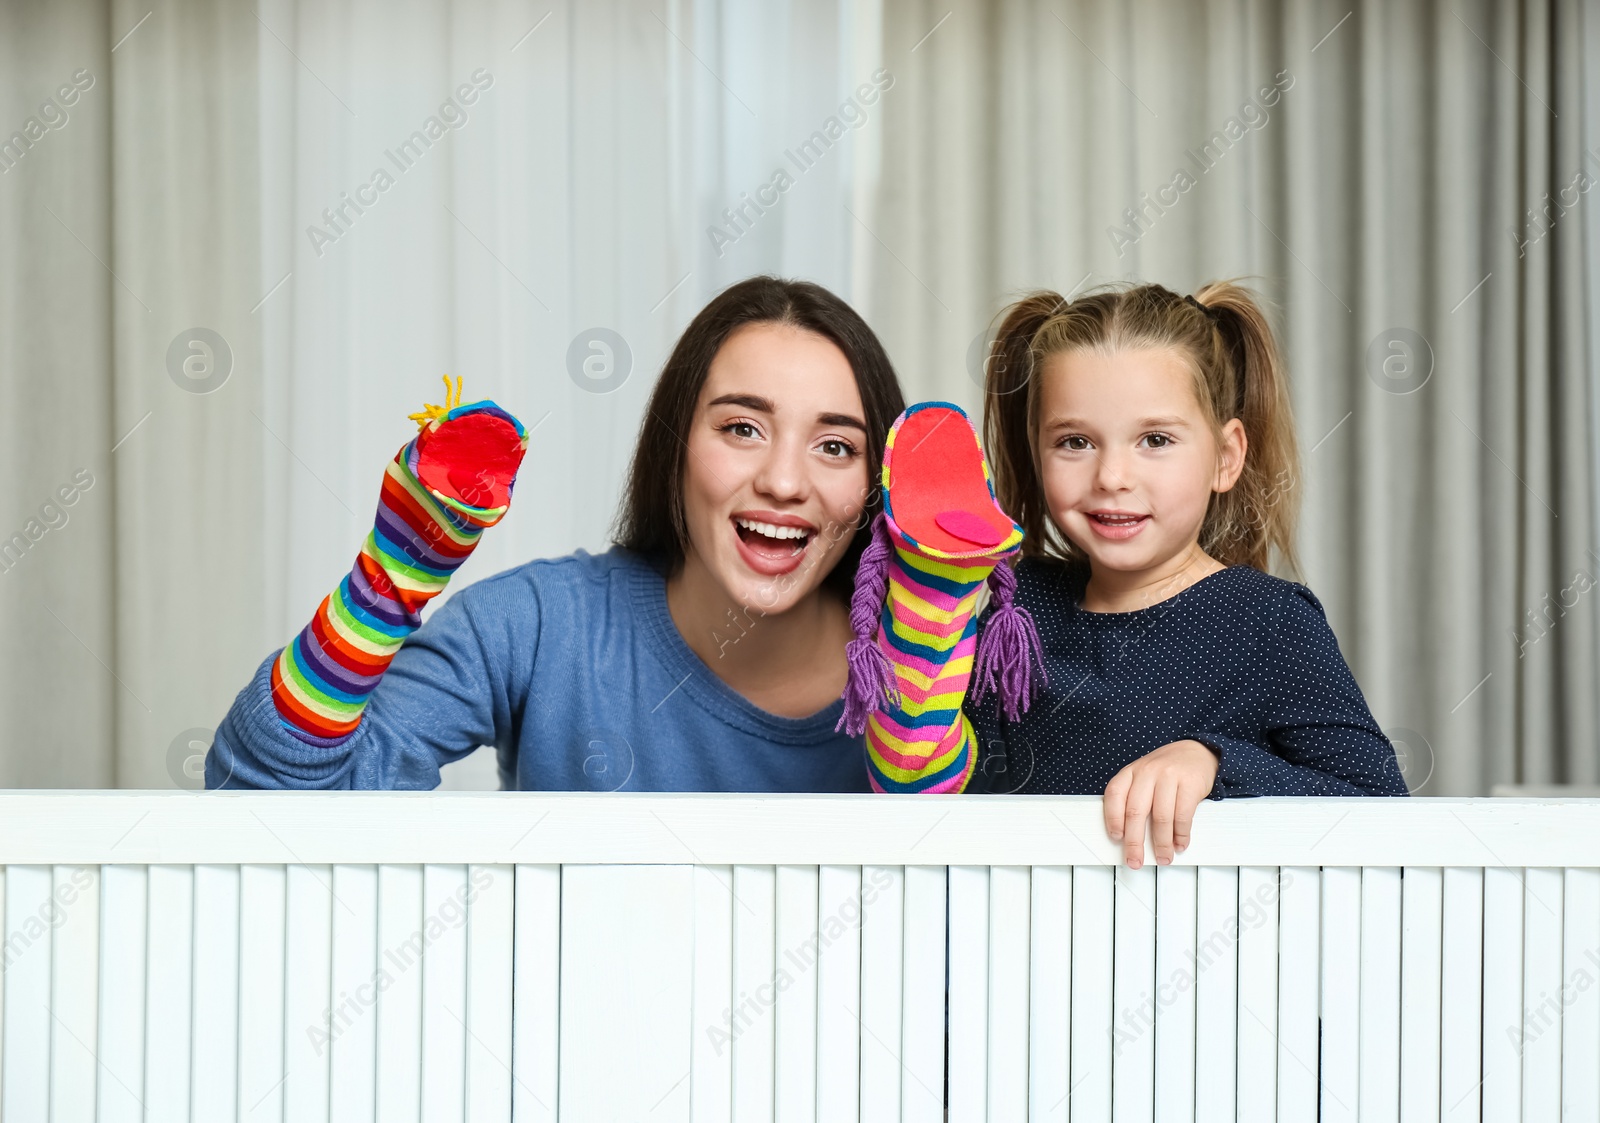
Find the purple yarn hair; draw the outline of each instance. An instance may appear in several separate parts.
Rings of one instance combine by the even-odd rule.
[[[893,550],[884,513],[879,513],[873,520],[870,544],[863,552],[858,565],[850,607],[851,628],[856,638],[848,642],[846,651],[848,671],[844,695],[844,709],[836,728],[853,737],[864,734],[869,716],[886,697],[897,704],[900,700],[899,688],[892,665],[878,644],[877,635],[888,589],[888,569]]]
[[[1016,576],[1010,564],[1001,559],[990,574],[989,585],[997,608],[980,636],[971,689],[972,702],[979,702],[989,690],[995,690],[1002,710],[1009,721],[1016,722],[1031,703],[1036,689],[1046,683],[1042,646],[1030,613],[1015,603]]]

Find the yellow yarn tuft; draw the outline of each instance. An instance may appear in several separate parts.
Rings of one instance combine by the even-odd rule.
[[[452,391],[451,375],[445,374],[443,378],[446,391],[446,400],[443,406],[426,403],[422,411],[408,415],[408,419],[418,422],[420,432],[434,422],[442,419],[454,408],[462,404],[462,376],[456,376]]]

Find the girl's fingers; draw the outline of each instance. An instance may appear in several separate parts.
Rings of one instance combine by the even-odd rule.
[[[1182,852],[1189,846],[1192,835],[1192,823],[1196,809],[1209,790],[1209,786],[1202,790],[1200,785],[1180,787],[1177,797],[1173,828],[1174,843],[1178,852]]]
[[[1150,812],[1151,836],[1153,857],[1158,864],[1169,864],[1174,854],[1174,833],[1176,806],[1181,800],[1177,780],[1164,776],[1154,787]]]
[[[1123,837],[1126,796],[1132,777],[1131,765],[1119,771],[1108,784],[1103,797],[1103,809],[1107,834],[1112,841],[1120,841]]]
[[[1153,798],[1154,781],[1147,770],[1134,777],[1126,798],[1123,844],[1125,859],[1130,869],[1138,869],[1143,863],[1146,824]]]

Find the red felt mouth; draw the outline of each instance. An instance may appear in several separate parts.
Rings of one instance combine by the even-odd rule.
[[[983,466],[982,455],[970,423],[950,409],[921,409],[905,418],[895,436],[891,462],[890,496],[894,520],[902,532],[919,544],[951,554],[968,554],[996,546],[1012,533],[1013,523],[998,509],[990,493]]]
[[[441,424],[437,429],[425,431],[419,439],[418,478],[425,487],[472,507],[488,509],[503,507],[509,503],[511,486],[525,451],[513,425],[503,418],[487,413],[471,413]]]

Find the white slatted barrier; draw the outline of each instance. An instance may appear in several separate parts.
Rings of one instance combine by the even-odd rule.
[[[0,795],[0,889],[6,938],[0,988],[0,1118],[28,1123],[141,1120],[241,1123],[648,1120],[807,1123],[1335,1121],[1600,1120],[1600,800],[1240,800],[1201,808],[1192,849],[1171,867],[1123,868],[1094,799],[291,793],[9,793]]]

